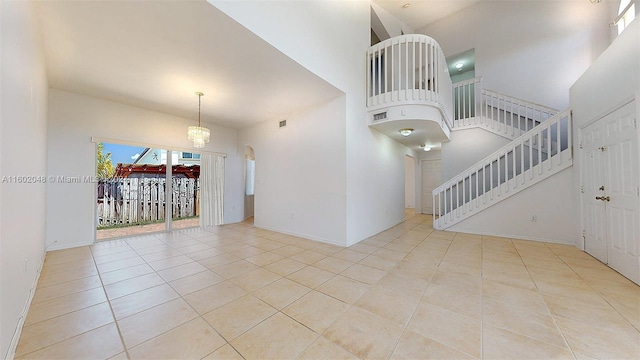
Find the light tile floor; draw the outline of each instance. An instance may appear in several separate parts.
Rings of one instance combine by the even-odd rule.
[[[92,246],[49,252],[17,349],[16,358],[111,359],[243,359],[427,359],[525,359],[636,359],[640,358],[640,288],[585,253],[571,246],[456,233],[433,231],[430,216],[409,214],[403,223],[346,249],[256,228],[249,222],[207,229],[191,229],[97,243]]]

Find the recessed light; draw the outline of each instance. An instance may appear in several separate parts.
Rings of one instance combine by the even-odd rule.
[[[399,131],[399,132],[402,136],[407,137],[412,134],[412,132],[415,130],[411,128],[405,128],[400,130]]]
[[[402,8],[406,8],[405,9],[409,7],[410,7],[410,3],[404,3],[406,4],[402,5]]]
[[[454,66],[458,69],[461,69],[463,67],[463,63],[461,61],[460,63],[458,63]]]

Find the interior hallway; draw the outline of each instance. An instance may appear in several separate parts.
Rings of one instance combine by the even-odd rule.
[[[17,349],[16,358],[114,359],[251,358],[303,359],[472,358],[571,358],[640,358],[640,287],[573,246],[433,231],[431,217],[408,213],[406,221],[347,249],[256,228],[249,222],[206,229],[190,229],[103,242],[85,247],[47,253],[45,264]]]

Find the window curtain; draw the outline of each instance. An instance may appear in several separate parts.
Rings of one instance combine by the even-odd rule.
[[[223,155],[209,154],[203,153],[201,157],[200,182],[201,200],[200,226],[223,225],[224,182],[225,160]]]

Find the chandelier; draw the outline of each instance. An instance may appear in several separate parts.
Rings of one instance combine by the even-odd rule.
[[[188,140],[193,142],[195,148],[203,148],[210,140],[210,129],[201,126],[201,98],[204,94],[201,92],[194,93],[198,96],[198,126],[188,126]]]

